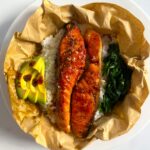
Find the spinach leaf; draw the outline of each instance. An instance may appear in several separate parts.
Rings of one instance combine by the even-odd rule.
[[[104,66],[102,71],[102,75],[107,78],[107,82],[104,88],[105,90],[103,97],[103,99],[99,107],[99,111],[105,113],[111,112],[113,107],[118,101],[123,100],[124,97],[127,93],[130,87],[132,71],[126,64],[123,59],[119,53],[119,46],[117,43],[109,44],[108,55],[104,60]]]

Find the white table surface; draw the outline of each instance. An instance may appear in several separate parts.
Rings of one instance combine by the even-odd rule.
[[[16,124],[8,113],[4,105],[4,103],[0,96],[0,150],[44,150],[44,148],[38,145],[36,145],[31,137],[25,134],[18,128]],[[7,31],[9,27],[18,14],[30,4],[36,0],[0,0],[0,47],[1,47],[2,42]],[[125,144],[111,150],[150,150],[150,123],[144,130],[128,143]],[[140,7],[144,9],[146,13],[150,16],[150,1],[148,0],[143,0],[145,1],[139,0],[134,0]],[[13,142],[9,142],[13,140]]]

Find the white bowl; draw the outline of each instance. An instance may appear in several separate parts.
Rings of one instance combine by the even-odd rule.
[[[3,42],[2,47],[0,54],[0,91],[3,99],[9,112],[11,113],[11,109],[9,99],[7,87],[4,77],[3,70],[3,66],[6,52],[7,48],[12,36],[13,36],[14,32],[18,31],[21,32],[29,16],[39,7],[41,3],[40,1],[36,1],[24,10],[15,20],[9,29]],[[102,141],[98,140],[94,142],[84,149],[86,150],[90,150],[92,149],[97,150],[101,149],[102,150],[109,149],[113,150],[112,149],[130,140],[145,128],[145,127],[150,121],[150,108],[149,110],[150,102],[150,95],[142,107],[142,113],[140,118],[133,128],[127,133],[121,136],[109,141]],[[150,44],[150,29],[149,24],[150,26],[150,20],[146,14],[133,2],[129,0],[99,0],[94,2],[105,2],[114,3],[119,5],[130,11],[132,13],[138,18],[139,18],[144,25],[145,27],[145,37],[149,42]],[[51,1],[56,3],[55,4],[61,5],[68,4],[83,5],[88,3],[92,3],[94,1],[92,0],[83,0],[85,1],[77,0],[76,1],[70,0],[61,1],[59,0],[53,0]]]

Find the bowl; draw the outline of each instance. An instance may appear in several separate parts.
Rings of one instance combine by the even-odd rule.
[[[7,33],[3,42],[2,47],[0,53],[0,90],[2,98],[3,99],[7,109],[10,114],[11,114],[11,110],[8,92],[7,87],[5,80],[5,78],[3,72],[3,66],[5,57],[9,42],[10,42],[11,38],[16,31],[21,32],[25,25],[27,20],[37,8],[41,5],[41,1],[35,1],[35,2],[25,9],[14,21],[10,27]],[[87,147],[86,146],[85,150],[95,149],[93,150],[99,150],[100,148],[103,150],[107,149],[111,149],[111,150],[116,147],[123,144],[128,141],[129,141],[145,128],[149,123],[150,121],[150,108],[149,110],[150,102],[150,94],[149,96],[142,107],[142,111],[141,116],[140,118],[132,129],[127,133],[123,135],[109,141],[105,141],[97,140],[95,141]],[[150,44],[150,21],[149,17],[145,14],[141,8],[139,8],[137,4],[130,0],[103,0],[94,1],[95,2],[101,2],[118,4],[120,6],[126,9],[132,13],[134,15],[143,23],[145,27],[145,31],[144,33],[145,37],[148,41]],[[90,3],[94,2],[92,1],[94,0],[83,0],[85,1],[75,0],[77,1],[69,0],[61,1],[57,0],[53,0],[50,2],[53,2],[58,5],[73,4],[78,5],[82,5]],[[147,67],[150,68],[150,59],[148,59],[147,62]]]

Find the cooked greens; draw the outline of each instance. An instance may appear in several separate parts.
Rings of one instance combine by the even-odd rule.
[[[119,46],[117,43],[109,44],[108,55],[105,59],[104,57],[104,64],[102,72],[103,77],[107,78],[106,79],[106,84],[104,88],[105,90],[102,101],[99,108],[100,112],[106,113],[111,112],[111,111],[113,107],[118,101],[123,100],[124,97],[128,91],[130,86],[132,70],[128,67],[119,53]]]

